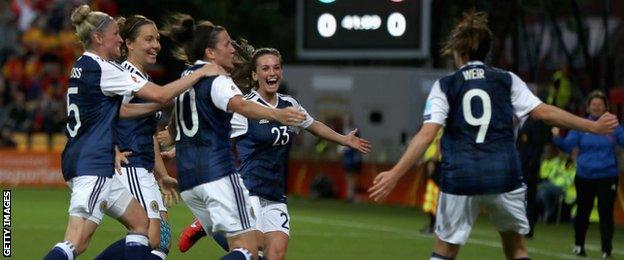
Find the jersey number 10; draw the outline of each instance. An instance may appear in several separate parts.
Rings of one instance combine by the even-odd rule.
[[[479,130],[476,139],[476,143],[483,143],[491,120],[491,101],[490,97],[488,93],[481,89],[471,89],[465,93],[462,99],[462,103],[463,113],[464,118],[467,123],[473,126],[479,126]],[[477,118],[473,115],[471,102],[474,97],[481,99],[483,107],[483,113],[481,117]]]
[[[199,124],[197,109],[196,101],[196,97],[195,90],[192,88],[187,91],[181,94],[177,99],[175,106],[178,121],[177,125],[177,129],[176,141],[180,141],[180,129],[184,135],[188,137],[192,137],[198,132]],[[188,128],[184,118],[184,114],[185,108],[183,107],[184,101],[188,95],[189,101],[189,107],[186,111],[190,111],[192,124],[190,128]]]

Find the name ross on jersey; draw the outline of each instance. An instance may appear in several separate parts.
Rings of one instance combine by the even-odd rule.
[[[70,76],[70,78],[79,78],[81,77],[82,69],[83,68],[72,68]]]
[[[473,68],[475,69],[470,69],[462,72],[465,79],[466,80],[484,79],[485,78],[484,74],[484,70],[480,68]]]

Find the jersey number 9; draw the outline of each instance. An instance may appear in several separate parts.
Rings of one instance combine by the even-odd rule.
[[[491,101],[490,97],[488,93],[481,89],[471,89],[465,93],[462,99],[462,103],[463,113],[464,118],[467,123],[473,126],[479,126],[479,130],[476,139],[476,143],[483,143],[491,120]],[[480,118],[475,118],[472,111],[472,106],[471,102],[473,98],[480,98],[483,106],[483,113]]]

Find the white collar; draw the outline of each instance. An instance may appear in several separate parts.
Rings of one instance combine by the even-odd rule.
[[[252,92],[256,94],[260,100],[261,100],[265,103],[270,107],[273,108],[277,108],[277,105],[278,107],[280,101],[279,94],[280,93],[276,93],[276,95],[277,101],[275,106],[273,105],[269,102],[264,99],[256,90],[252,90]]]
[[[485,65],[484,64],[482,61],[474,60],[475,61],[470,61],[465,64],[464,65],[459,68],[462,69],[467,66],[481,65]]]
[[[88,56],[95,59],[99,59],[103,61],[105,60],[98,55],[94,53],[89,51],[85,51],[84,53],[83,51],[83,55]]]
[[[121,64],[122,66],[126,65],[131,67],[134,71],[131,71],[138,74],[144,79],[148,80],[148,77],[144,74],[133,64],[130,61],[126,60]]]

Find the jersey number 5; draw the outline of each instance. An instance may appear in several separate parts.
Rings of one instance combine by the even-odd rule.
[[[79,109],[77,105],[72,103],[70,103],[70,95],[73,94],[78,94],[78,87],[70,87],[67,91],[67,96],[66,100],[67,108],[67,113],[68,119],[71,115],[72,111],[74,116],[75,126],[72,128],[70,125],[70,121],[69,119],[68,122],[66,126],[68,132],[71,138],[76,136],[81,125]]]
[[[471,89],[464,94],[462,101],[463,114],[465,121],[469,124],[473,126],[479,126],[479,130],[476,139],[476,143],[483,143],[491,120],[491,100],[489,94],[483,90],[479,89]],[[473,98],[480,98],[483,106],[483,113],[481,117],[477,118],[473,115],[471,102]]]
[[[289,141],[289,134],[287,131],[287,126],[278,126],[280,127],[275,127],[271,128],[271,134],[276,134],[275,141],[273,142],[273,146],[282,145],[286,145]]]

